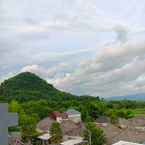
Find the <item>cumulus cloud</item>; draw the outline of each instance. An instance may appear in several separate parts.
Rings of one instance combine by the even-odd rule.
[[[26,67],[22,68],[21,72],[30,72],[40,75],[45,76],[43,77],[49,76],[49,73],[43,68],[37,65],[27,65],[29,66],[24,66]]]
[[[117,25],[119,26],[116,25],[113,29],[114,32],[116,32],[116,41],[120,41],[120,43],[125,43],[127,41],[127,37],[129,30],[127,27],[123,27],[122,25]]]
[[[82,62],[82,67],[74,73],[68,76],[55,80],[55,82],[56,86],[62,89],[68,90],[74,93],[98,95],[105,96],[120,95],[127,94],[131,92],[135,92],[136,93],[140,91],[140,89],[136,90],[137,89],[131,89],[131,82],[133,86],[136,79],[137,79],[144,74],[145,70],[145,44],[143,41],[142,43],[137,41],[136,42],[128,41],[127,43],[117,46],[119,45],[114,46],[114,48],[108,48],[102,49],[102,53],[101,51],[97,56],[95,60],[87,61],[86,60],[83,64]]]
[[[145,88],[145,79],[144,75],[145,67],[145,60],[144,23],[144,1],[133,0],[132,5],[130,5],[130,0],[107,0],[75,0],[71,1],[65,0],[56,0],[50,1],[46,0],[42,1],[34,0],[26,0],[22,2],[15,0],[6,0],[3,3],[0,15],[0,22],[1,20],[0,30],[1,34],[0,39],[0,57],[2,61],[0,61],[0,79],[5,78],[6,74],[14,74],[17,72],[29,71],[38,74],[59,88],[73,93],[80,94],[98,95],[105,96],[120,95],[139,92]],[[134,11],[134,15],[132,15],[132,11]]]
[[[34,65],[36,64],[32,65],[28,65],[22,68],[21,71],[22,72],[31,72],[41,76],[44,78],[46,78],[50,80],[50,79],[54,79],[58,77],[63,77],[67,75],[68,75],[72,68],[71,68],[69,64],[65,63],[60,63],[55,66],[47,68],[45,68],[39,65]]]
[[[128,1],[123,1],[119,2],[119,5],[113,0],[109,2],[105,1],[101,2],[97,0],[84,1],[80,0],[69,1],[65,0],[61,0],[45,1],[41,2],[32,0],[31,4],[28,3],[31,3],[27,0],[21,4],[18,0],[14,0],[13,3],[8,0],[6,0],[3,5],[4,5],[2,10],[3,14],[0,18],[5,22],[2,26],[22,33],[23,32],[29,33],[34,32],[45,32],[62,31],[66,30],[67,31],[72,31],[76,32],[81,31],[90,31],[94,32],[101,31],[114,31],[118,33],[118,38],[122,41],[126,40],[124,36],[127,29],[132,30],[136,29],[137,25],[131,25],[128,21],[128,17],[125,16],[127,12],[124,7],[125,3],[128,5],[128,9],[131,11],[134,6],[136,6],[136,2],[134,2],[130,6]],[[136,7],[136,11],[140,17],[143,15],[142,11],[144,10],[139,8],[141,7]],[[115,4],[117,8],[122,10],[113,12],[113,15],[111,14],[113,10],[113,4]],[[111,9],[106,12],[106,8],[104,4],[109,5]],[[144,5],[144,1],[138,3],[138,5]],[[117,16],[123,14],[124,16],[122,19],[121,15],[119,20]],[[35,2],[35,8],[33,5]]]

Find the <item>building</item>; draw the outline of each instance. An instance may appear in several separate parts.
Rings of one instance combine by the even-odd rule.
[[[100,116],[100,117],[96,119],[96,123],[97,127],[105,127],[109,124],[107,123],[110,123],[110,121],[108,117],[104,116]]]
[[[50,115],[51,118],[60,123],[65,120],[68,120],[68,114],[66,113],[62,113],[55,111],[56,112],[52,112]]]
[[[73,121],[73,122],[77,123],[81,122],[81,113],[78,111],[74,109],[68,109],[66,113],[68,114],[68,119]]]
[[[68,140],[61,143],[60,145],[84,145],[86,143],[85,140],[84,142],[82,138],[78,137],[74,138]]]
[[[84,123],[81,122],[77,123],[73,122],[75,121],[69,120],[65,120],[67,121],[63,121],[61,124],[61,127],[63,131],[64,136],[65,135],[72,136],[81,136],[85,128],[85,127]]]
[[[36,128],[37,132],[42,133],[48,132],[48,131],[52,124],[55,120],[50,117],[46,117],[48,118],[44,118],[43,120],[39,121]]]
[[[85,126],[83,122],[76,123],[70,120],[63,120],[60,124],[64,135],[73,136],[81,136],[81,135],[83,132],[85,128]],[[37,126],[36,130],[40,133],[44,133],[48,132],[48,131],[52,124],[53,122],[54,124],[55,120],[49,117],[47,117],[40,121],[39,122],[37,125]]]
[[[70,120],[76,123],[82,122],[81,121],[81,113],[78,111],[74,109],[69,109],[65,112],[63,113],[56,111],[49,114],[51,115],[49,115],[51,119],[52,119],[60,123],[63,121],[68,120]]]
[[[120,141],[112,145],[144,145],[142,144],[134,143],[130,142],[122,141]]]
[[[37,139],[39,140],[37,141],[38,143],[43,145],[48,144],[50,143],[51,135],[48,133],[50,132],[44,134],[40,136],[39,135]]]

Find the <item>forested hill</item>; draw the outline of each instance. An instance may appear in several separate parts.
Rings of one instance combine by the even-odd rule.
[[[4,99],[9,101],[10,100],[15,99],[22,102],[24,101],[31,100],[48,99],[46,100],[52,99],[57,100],[61,97],[77,97],[71,94],[60,91],[53,87],[53,85],[47,83],[47,82],[36,75],[32,73],[28,72],[23,72],[25,73],[21,73],[9,79],[4,81],[0,86],[0,96],[4,98]]]

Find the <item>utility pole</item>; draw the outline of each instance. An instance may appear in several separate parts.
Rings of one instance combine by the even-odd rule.
[[[89,136],[89,145],[91,145],[92,140],[91,139],[92,135],[90,130],[88,130]]]

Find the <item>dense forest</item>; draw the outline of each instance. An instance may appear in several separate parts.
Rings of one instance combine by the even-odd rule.
[[[79,96],[73,95],[69,93],[63,92],[53,87],[53,85],[49,84],[44,80],[32,73],[27,72],[16,75],[16,76],[4,81],[0,86],[0,102],[9,102],[9,110],[12,112],[19,112],[19,125],[22,129],[23,136],[27,137],[28,136],[32,136],[36,134],[35,129],[37,122],[43,118],[48,116],[50,112],[54,111],[58,111],[62,112],[67,110],[67,109],[72,107],[76,109],[81,112],[82,116],[82,120],[85,122],[92,122],[100,116],[107,116],[111,119],[112,123],[116,123],[118,118],[120,117],[128,119],[145,111],[145,102],[141,101],[131,101],[127,100],[117,101],[109,101],[102,99],[104,98],[89,96]],[[15,127],[10,129],[16,129]],[[20,128],[16,128],[19,130]]]

